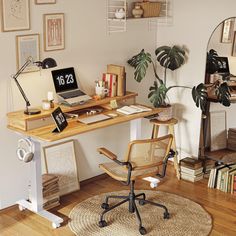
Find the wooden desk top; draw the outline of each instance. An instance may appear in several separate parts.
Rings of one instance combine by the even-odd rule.
[[[108,111],[104,112],[104,114],[115,113],[118,115],[117,117],[95,123],[89,125],[78,122],[76,118],[72,119],[68,121],[68,125],[62,132],[58,133],[51,133],[53,132],[51,131],[55,129],[55,124],[39,128],[28,131],[24,131],[20,129],[10,126],[8,126],[8,128],[15,131],[34,138],[44,141],[50,142],[73,136],[83,133],[91,131],[97,129],[102,128],[121,123],[129,121],[147,116],[153,115],[158,113],[163,109],[157,108],[155,108],[151,111],[133,114],[131,115],[120,115],[122,114],[115,112],[117,111]]]
[[[102,121],[95,123],[87,125],[77,121],[77,118],[69,119],[68,122],[68,126],[62,132],[58,133],[52,133],[56,126],[52,121],[51,117],[51,113],[57,106],[55,108],[47,111],[43,111],[39,114],[35,115],[25,115],[21,109],[21,111],[11,112],[7,114],[8,120],[8,128],[19,133],[35,138],[39,140],[50,142],[77,135],[82,133],[91,131],[97,129],[106,127],[117,124],[152,115],[159,113],[163,109],[155,108],[151,111],[133,114],[131,115],[123,115],[119,113],[114,110],[107,110],[103,112],[103,114],[116,113],[117,116],[108,120]],[[135,99],[137,93],[128,92],[125,96],[120,97],[106,98],[98,101],[92,100],[82,105],[75,106],[71,107],[60,105],[63,112],[69,112],[73,113],[73,111],[84,109],[91,107],[102,105],[109,104],[110,101],[115,99],[117,102],[121,101],[125,101],[129,99]],[[40,123],[41,127],[37,126],[36,128],[31,125],[36,123]],[[51,120],[48,122],[49,118]]]

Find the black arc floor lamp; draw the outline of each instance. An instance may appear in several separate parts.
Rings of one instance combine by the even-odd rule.
[[[38,61],[34,62],[32,57],[29,57],[19,70],[18,70],[16,74],[11,77],[14,79],[14,80],[26,103],[26,109],[24,112],[24,114],[29,115],[33,115],[41,113],[41,111],[40,109],[30,108],[29,109],[30,103],[26,95],[18,81],[17,78],[30,64],[34,64],[39,67],[43,69],[47,69],[52,68],[57,66],[57,65],[56,61],[52,58],[47,58],[42,61]]]

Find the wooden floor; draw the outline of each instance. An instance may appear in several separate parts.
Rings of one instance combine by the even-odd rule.
[[[82,185],[80,191],[62,197],[61,201],[61,205],[52,212],[64,218],[65,222],[59,229],[51,229],[51,223],[44,219],[28,211],[20,212],[16,206],[0,211],[0,236],[70,236],[74,235],[67,225],[69,213],[74,206],[80,202],[94,195],[106,192],[127,189],[126,187],[108,177],[103,177],[103,178]],[[183,180],[179,181],[176,178],[173,170],[173,166],[169,166],[167,172],[168,172],[167,176],[158,187],[157,190],[169,192],[188,198],[202,205],[211,215],[213,219],[213,226],[211,234],[215,236],[221,235],[232,236],[236,236],[236,197],[229,194],[226,194],[219,191],[207,188],[207,180],[200,181],[194,184]],[[146,181],[140,181],[136,183],[136,189],[151,189]]]

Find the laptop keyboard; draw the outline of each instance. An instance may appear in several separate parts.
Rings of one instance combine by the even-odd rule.
[[[62,93],[59,95],[65,99],[72,98],[84,95],[86,94],[80,90],[75,90],[77,91],[73,91]]]

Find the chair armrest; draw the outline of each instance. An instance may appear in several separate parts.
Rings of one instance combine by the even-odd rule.
[[[123,183],[126,185],[129,185],[130,184],[131,174],[131,173],[133,169],[132,164],[129,162],[123,162],[118,160],[116,155],[107,149],[105,148],[98,148],[97,150],[99,153],[104,155],[115,162],[116,163],[121,166],[127,166],[128,170],[127,181]]]
[[[97,149],[99,153],[105,155],[107,157],[112,160],[116,160],[117,158],[117,156],[113,153],[107,149],[105,148],[99,148]]]

